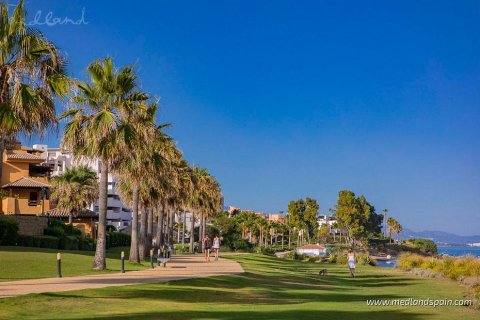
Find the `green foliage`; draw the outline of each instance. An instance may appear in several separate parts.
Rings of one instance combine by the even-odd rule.
[[[130,245],[131,240],[131,236],[127,234],[120,232],[107,232],[106,235],[106,244],[107,248],[126,246]]]
[[[189,252],[189,245],[187,244],[181,245],[183,244],[176,244],[174,245],[176,254],[188,254]]]
[[[433,241],[429,239],[418,238],[414,239],[410,239],[405,242],[405,245],[410,246],[421,251],[422,252],[429,254],[436,254],[437,252],[437,246],[434,241]]]
[[[289,221],[292,226],[301,229],[306,230],[309,238],[314,238],[317,230],[318,226],[317,218],[319,210],[319,206],[316,200],[308,197],[304,200],[300,199],[296,201],[291,200],[288,206],[288,211]]]
[[[4,218],[0,218],[0,245],[12,245],[16,244],[18,237],[19,237],[18,232],[19,229],[17,221]]]
[[[59,249],[60,240],[58,237],[46,235],[42,236],[31,236],[19,235],[18,246],[35,247],[42,248]]]
[[[417,254],[407,253],[403,253],[398,257],[397,267],[403,270],[410,270],[414,268],[430,269],[431,270],[442,273],[444,276],[455,280],[461,277],[480,276],[480,261],[474,257],[470,256],[464,257],[445,257],[439,258],[422,256]]]
[[[348,190],[341,190],[339,194],[336,207],[335,214],[338,220],[339,226],[347,231],[347,237],[352,245],[356,240],[365,241],[370,237],[381,235],[381,228],[383,220],[383,216],[381,214],[377,214],[373,205],[371,205],[363,195],[357,198],[353,192]]]

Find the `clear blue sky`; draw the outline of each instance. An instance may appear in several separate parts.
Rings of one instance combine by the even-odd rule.
[[[480,234],[480,27],[480,1],[279,1],[251,0],[197,1],[110,1],[106,4],[95,1],[31,1],[27,2],[30,22],[38,10],[42,10],[42,21],[51,10],[53,17],[79,19],[84,8],[86,25],[39,26],[41,30],[68,54],[71,75],[83,78],[85,66],[94,59],[111,55],[119,65],[137,62],[144,89],[161,98],[161,121],[174,124],[170,131],[190,162],[206,167],[222,184],[226,204],[267,212],[284,210],[290,200],[308,196],[318,199],[323,214],[335,204],[338,190],[347,189],[366,196],[379,210],[386,208],[405,226],[415,230],[438,229],[463,234]],[[52,145],[58,145],[60,137],[52,134],[45,140]]]

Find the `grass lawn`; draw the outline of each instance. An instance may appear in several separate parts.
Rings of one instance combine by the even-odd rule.
[[[480,319],[480,312],[466,307],[379,307],[367,306],[366,299],[400,299],[404,298],[431,299],[462,299],[466,290],[453,282],[440,280],[413,278],[402,273],[381,268],[367,267],[359,267],[358,276],[353,279],[349,277],[344,266],[316,264],[282,260],[260,255],[233,255],[228,257],[241,263],[247,273],[236,275],[177,281],[160,284],[147,284],[57,293],[47,293],[9,298],[0,300],[0,319],[330,319],[366,319],[370,320],[381,319],[452,319]],[[316,275],[320,268],[327,268],[330,274],[324,278]]]
[[[8,281],[37,278],[56,277],[57,273],[56,258],[57,252],[62,252],[62,273],[63,277],[90,274],[94,274],[104,272],[119,272],[121,267],[120,252],[124,249],[127,261],[128,257],[129,248],[123,247],[112,248],[107,251],[107,271],[95,271],[91,268],[94,252],[86,251],[66,251],[50,249],[22,247],[14,247],[0,246],[0,281]],[[148,268],[148,263],[139,264],[131,264],[126,261],[125,266],[126,270],[138,270]]]

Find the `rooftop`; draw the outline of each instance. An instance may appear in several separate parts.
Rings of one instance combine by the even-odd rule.
[[[50,186],[49,184],[43,183],[32,179],[27,177],[22,177],[19,179],[9,183],[2,186],[2,188],[49,188]]]

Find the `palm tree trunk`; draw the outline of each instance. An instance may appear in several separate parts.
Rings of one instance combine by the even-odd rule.
[[[200,252],[203,252],[204,249],[202,244],[203,240],[203,224],[204,214],[202,211],[200,214],[199,235],[199,240]]]
[[[153,227],[153,207],[149,207],[148,209],[147,224],[147,232],[146,247],[146,251],[149,252],[152,247]]]
[[[169,235],[170,237],[169,228],[169,219],[170,217],[168,209],[166,209],[165,212],[164,233],[164,243],[167,244],[170,242]]]
[[[169,213],[169,224],[168,228],[169,234],[169,245],[173,246],[174,242],[173,232],[174,214],[174,210],[172,209]]]
[[[163,244],[163,228],[164,220],[163,207],[162,209],[158,208],[158,218],[157,222],[156,241],[156,249],[160,248]]]
[[[183,214],[183,218],[182,231],[182,235],[181,239],[182,245],[185,245],[185,238],[186,222],[186,212],[184,209]]]
[[[69,219],[68,224],[71,225],[73,224],[73,214],[71,211],[69,214]]]
[[[288,232],[288,247],[290,250],[291,246],[291,230],[289,227]]]
[[[195,217],[193,211],[191,214],[190,235],[190,244],[189,242],[190,248],[190,253],[193,253],[194,251],[194,231]]]
[[[147,234],[146,230],[147,226],[147,214],[145,208],[142,208],[140,215],[140,223],[139,244],[139,255],[140,261],[144,260],[146,256],[146,240]]]
[[[133,263],[139,263],[140,261],[139,251],[138,238],[138,221],[139,199],[139,184],[135,183],[133,188],[133,192],[132,205],[133,206],[132,219],[131,241],[129,261]]]
[[[203,220],[203,226],[202,230],[203,232],[202,237],[205,237],[207,234],[206,223],[207,219],[207,215],[204,215]]]
[[[106,218],[107,208],[108,186],[108,162],[101,160],[101,168],[99,187],[99,210],[97,235],[97,239],[96,250],[94,260],[92,265],[94,269],[99,270],[106,270]]]
[[[177,223],[177,243],[180,243],[181,235],[181,214],[176,214],[177,220],[178,220]]]

